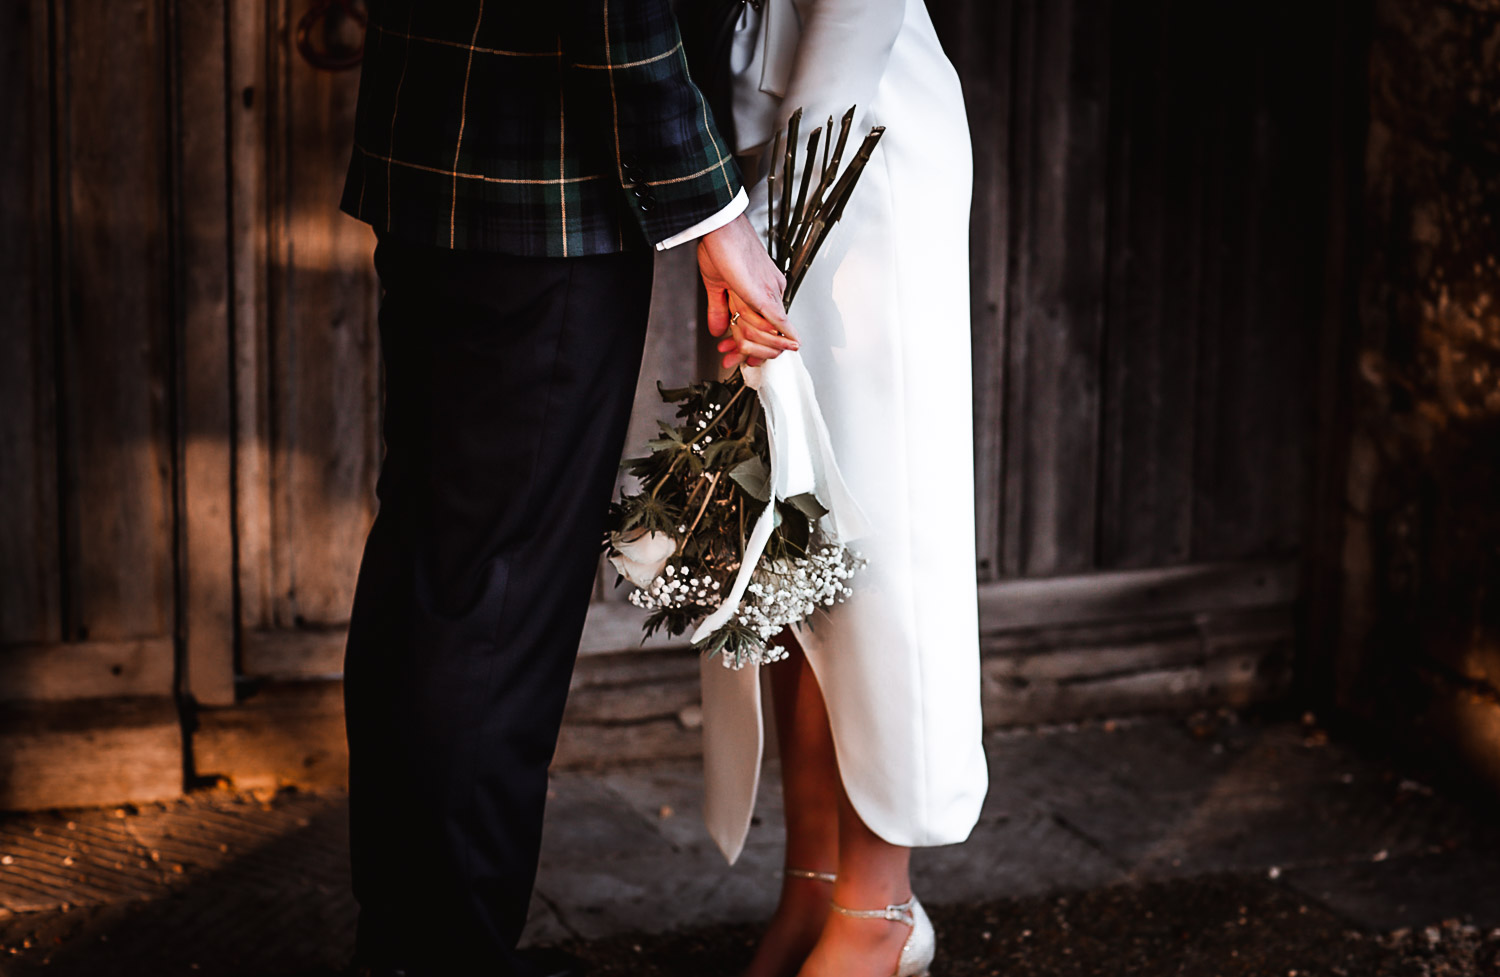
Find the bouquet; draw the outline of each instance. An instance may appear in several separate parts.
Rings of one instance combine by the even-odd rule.
[[[635,585],[630,602],[650,612],[643,629],[647,637],[661,628],[680,636],[696,623],[692,644],[732,668],[778,660],[787,654],[771,640],[787,626],[807,623],[815,611],[850,597],[854,574],[868,562],[846,544],[864,531],[864,520],[840,477],[806,371],[796,353],[785,353],[761,366],[737,369],[725,380],[706,380],[675,389],[656,384],[664,401],[677,404],[677,424],[659,422],[661,436],[648,442],[649,455],[627,459],[621,467],[639,479],[640,490],[612,504],[605,548],[620,577]],[[782,166],[768,177],[770,254],[787,279],[783,302],[788,310],[808,268],[843,208],[884,129],[872,128],[847,168],[839,172],[855,110],[848,110],[834,145],[832,118],[809,134],[799,183],[794,155],[802,111],[794,112],[787,127],[784,159],[780,133],[771,151]]]

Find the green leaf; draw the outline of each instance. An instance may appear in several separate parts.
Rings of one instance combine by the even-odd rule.
[[[809,520],[814,522],[829,512],[810,491],[786,499],[786,502],[794,506],[804,514]]]
[[[758,457],[752,457],[735,466],[730,472],[731,479],[753,497],[762,501],[770,501],[770,471],[762,459]]]
[[[730,440],[712,441],[704,450],[702,456],[705,465],[712,469],[720,469],[743,447],[738,441]]]
[[[797,507],[782,503],[775,508],[778,518],[776,524],[787,544],[800,551],[806,551],[810,538],[810,524],[806,515]]]
[[[659,394],[664,402],[677,402],[689,397],[695,392],[692,386],[672,388],[668,388],[663,386],[660,380],[656,380],[656,384]]]

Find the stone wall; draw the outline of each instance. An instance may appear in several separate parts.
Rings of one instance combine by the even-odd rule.
[[[1500,789],[1500,265],[1500,3],[1495,0],[1376,0],[1369,63],[1369,111],[1353,427],[1345,503],[1345,657],[1359,665],[1345,676],[1344,697],[1371,718],[1412,726],[1456,751]]]

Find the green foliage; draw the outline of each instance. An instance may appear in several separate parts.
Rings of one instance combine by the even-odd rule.
[[[706,380],[671,389],[658,383],[658,390],[664,401],[677,404],[677,424],[659,422],[660,436],[647,443],[650,454],[623,462],[623,469],[640,480],[640,492],[624,494],[611,508],[610,531],[616,534],[641,529],[666,533],[678,541],[674,564],[720,579],[730,579],[743,551],[744,526],[754,518],[769,499],[768,445],[760,403],[737,371],[724,381]],[[648,633],[665,626],[670,634],[681,634],[688,622],[657,614],[647,621]]]

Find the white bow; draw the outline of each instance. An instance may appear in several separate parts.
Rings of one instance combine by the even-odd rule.
[[[763,57],[760,90],[780,97],[785,95],[794,66],[801,26],[801,18],[792,0],[765,0],[762,16],[766,19],[763,34]]]

